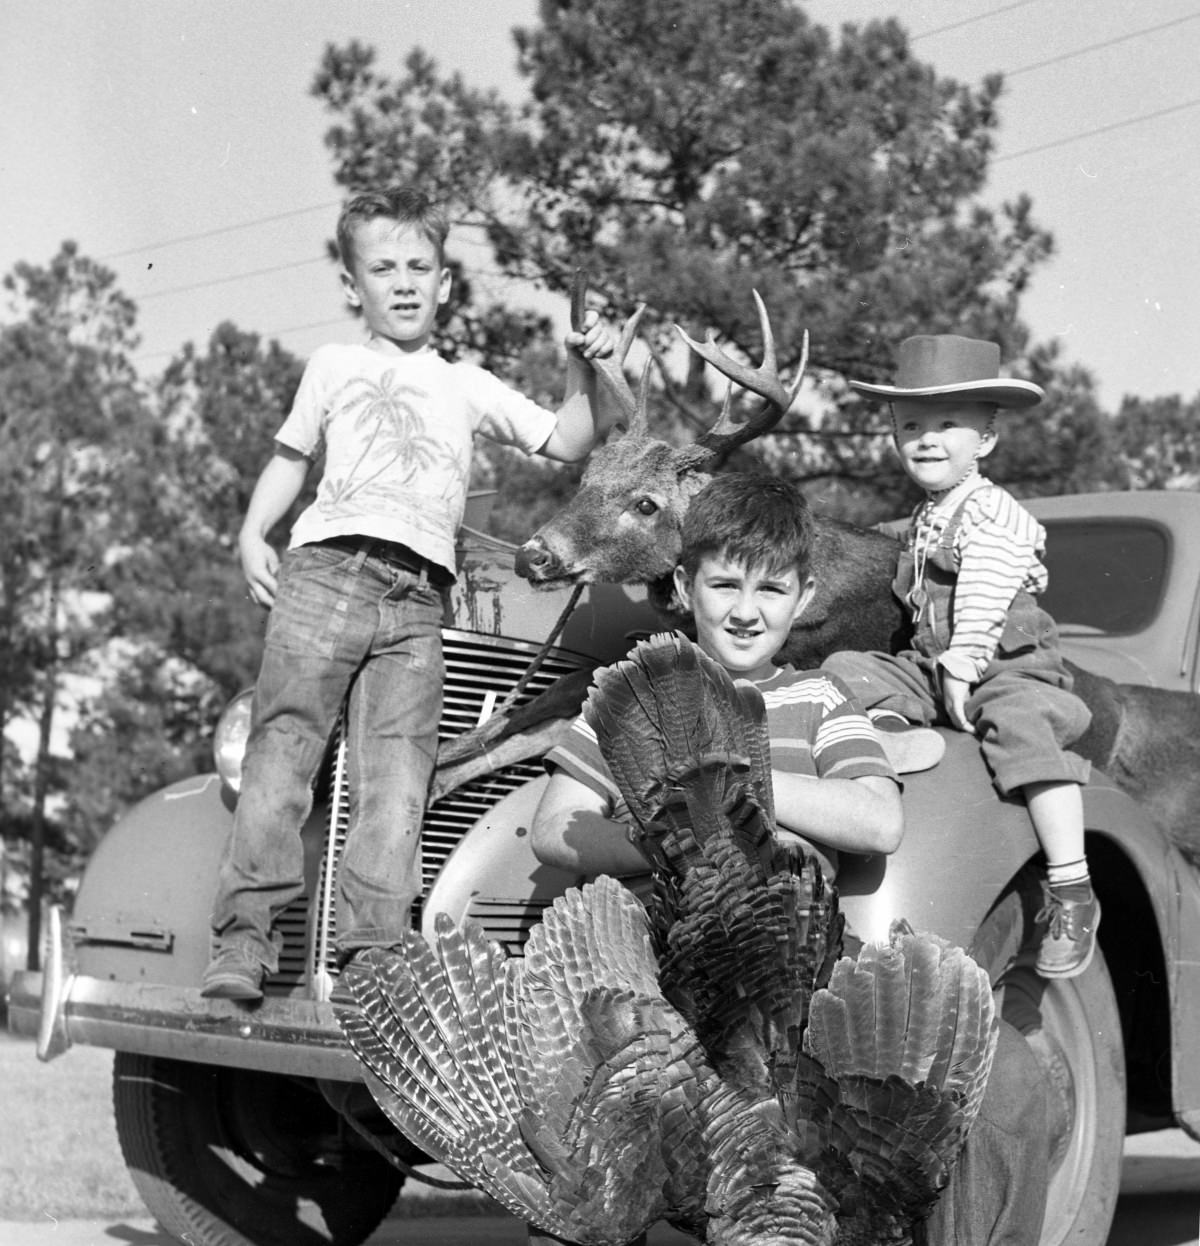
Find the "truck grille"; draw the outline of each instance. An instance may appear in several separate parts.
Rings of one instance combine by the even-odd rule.
[[[268,993],[289,993],[309,980],[331,982],[336,976],[335,878],[347,832],[348,798],[344,780],[344,758],[340,725],[321,786],[329,789],[329,835],[315,896],[305,895],[286,908],[275,923],[282,940],[278,972],[267,981]],[[523,676],[539,647],[531,643],[447,629],[442,632],[446,674],[439,738],[448,739],[473,728],[501,704]],[[525,762],[496,771],[455,790],[428,808],[422,830],[421,863],[422,898],[426,894],[451,852],[473,824],[505,796],[542,772],[537,762]],[[585,664],[584,660],[565,650],[552,649],[515,703],[523,705],[561,677]],[[507,931],[506,946],[517,936]],[[419,900],[413,920],[419,922]]]

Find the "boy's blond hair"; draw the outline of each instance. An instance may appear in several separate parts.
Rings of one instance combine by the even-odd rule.
[[[359,224],[382,218],[417,229],[436,248],[439,266],[444,263],[444,248],[449,226],[445,213],[423,192],[404,187],[397,187],[356,195],[345,204],[337,221],[336,236],[340,259],[347,272],[353,272],[354,258],[354,232]]]

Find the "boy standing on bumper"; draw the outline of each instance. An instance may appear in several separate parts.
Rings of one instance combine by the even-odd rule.
[[[203,995],[249,1001],[260,999],[262,978],[278,968],[273,919],[304,890],[301,829],[312,805],[312,784],[340,709],[346,702],[351,805],[346,845],[339,873],[338,948],[340,956],[400,941],[419,890],[418,845],[442,706],[443,669],[440,633],[445,591],[455,578],[454,540],[463,512],[475,433],[565,462],[585,457],[594,440],[594,380],[587,359],[612,353],[612,341],[591,315],[585,332],[569,334],[567,394],[558,413],[542,409],[475,364],[445,362],[429,345],[437,312],[450,295],[451,274],[444,262],[446,218],[422,193],[401,189],[356,196],[343,210],[336,228],[346,297],[363,315],[368,340],[358,345],[325,345],[314,353],[252,497],[238,543],[251,598],[271,608],[233,830],[222,861],[212,915],[215,950],[203,980]],[[282,564],[265,538],[299,495],[313,460],[323,448],[326,462],[315,501],[299,516]]]
[[[1090,712],[1075,695],[1060,653],[1054,623],[1034,600],[1045,588],[1044,529],[1013,497],[981,475],[978,462],[993,450],[1003,410],[1027,408],[1042,400],[1043,390],[1028,382],[998,377],[1000,354],[997,344],[952,335],[911,337],[899,345],[897,386],[849,382],[855,391],[890,402],[895,442],[905,471],[927,494],[912,519],[892,589],[910,611],[914,632],[910,648],[898,654],[845,652],[832,655],[823,666],[840,676],[869,711],[923,724],[942,722],[979,737],[982,752],[1001,794],[1023,793],[1048,865],[1037,971],[1044,977],[1065,978],[1083,973],[1092,958],[1101,909],[1092,889],[1085,854],[1081,786],[1088,780],[1089,764],[1066,748],[1088,728]]]

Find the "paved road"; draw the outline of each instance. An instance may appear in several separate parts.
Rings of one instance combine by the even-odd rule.
[[[1128,1140],[1117,1215],[1107,1246],[1200,1246],[1200,1146],[1178,1131],[1164,1131]],[[420,1219],[396,1218],[387,1221],[369,1240],[366,1246],[525,1246],[525,1227],[513,1218],[441,1217]],[[0,1241],[5,1246],[179,1246],[146,1218],[112,1221],[73,1221],[0,1224]],[[661,1225],[650,1234],[650,1246],[679,1246],[692,1240]]]

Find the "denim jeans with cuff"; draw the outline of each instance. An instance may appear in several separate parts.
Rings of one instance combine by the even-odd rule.
[[[350,817],[338,883],[338,952],[396,943],[411,923],[411,907],[420,890],[419,843],[428,783],[436,753],[444,676],[441,637],[444,598],[425,570],[409,571],[372,552],[379,544],[363,539],[356,550],[352,541],[298,547],[285,554],[267,629],[263,659],[254,694],[251,723],[234,826],[221,864],[211,923],[220,948],[233,950],[275,972],[279,957],[270,933],[273,920],[304,888],[301,831],[312,807],[312,786],[341,707],[349,695],[346,721]]]

